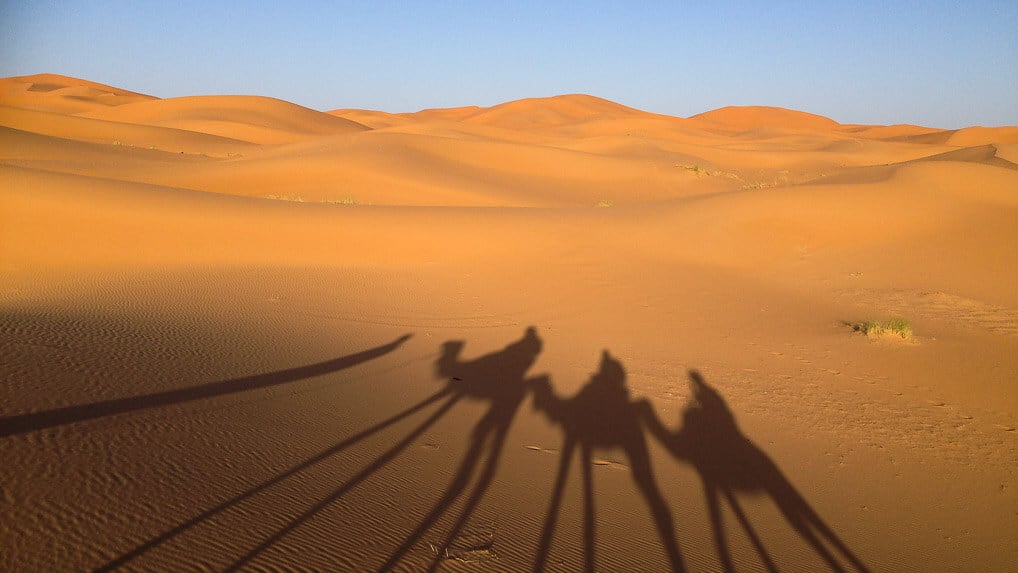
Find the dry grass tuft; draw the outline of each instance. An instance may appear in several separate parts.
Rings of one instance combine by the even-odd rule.
[[[869,320],[862,322],[847,322],[846,325],[851,326],[854,331],[861,333],[872,339],[877,339],[887,337],[894,337],[909,341],[913,339],[913,332],[912,327],[908,320],[903,318],[892,318],[884,321],[873,320]]]

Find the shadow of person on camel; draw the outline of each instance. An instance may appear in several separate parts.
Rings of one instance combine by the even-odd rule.
[[[465,345],[464,341],[449,341],[444,343],[435,364],[436,377],[444,380],[444,387],[423,401],[399,414],[358,434],[319,456],[329,455],[444,398],[439,408],[405,436],[333,491],[235,561],[225,571],[237,571],[247,567],[258,555],[277,543],[395,459],[412,443],[463,399],[487,402],[491,405],[474,427],[470,435],[468,449],[453,480],[429,513],[405,541],[377,571],[392,570],[455,502],[467,487],[484,454],[488,453],[484,469],[458,519],[442,545],[436,547],[436,554],[428,570],[433,571],[440,565],[447,549],[467,522],[494,478],[505,440],[514,417],[532,385],[543,379],[526,379],[525,375],[541,352],[542,342],[534,327],[528,327],[522,338],[497,351],[469,361],[461,361],[460,355]]]
[[[724,496],[767,570],[775,573],[778,569],[750,522],[736,497],[737,492],[766,495],[773,501],[787,521],[826,563],[832,571],[846,572],[845,561],[856,571],[867,572],[867,568],[848,548],[795,488],[771,459],[739,430],[733,414],[719,393],[705,382],[699,372],[691,370],[688,374],[694,397],[682,412],[682,427],[677,431],[671,431],[659,420],[648,402],[641,402],[640,410],[648,429],[678,460],[692,465],[701,478],[718,555],[725,573],[733,572],[734,568],[721,517],[720,497]],[[832,549],[842,556],[839,561]]]
[[[445,553],[467,522],[494,479],[508,432],[521,404],[535,385],[549,385],[547,377],[526,378],[527,373],[542,350],[543,343],[533,326],[526,329],[523,337],[499,351],[464,362],[460,357],[465,344],[462,340],[443,343],[441,353],[435,364],[436,377],[446,379],[446,388],[456,396],[489,403],[488,409],[470,432],[468,448],[454,477],[441,497],[404,542],[377,571],[390,571],[455,502],[468,486],[486,452],[486,460],[469,497],[443,543],[435,546],[436,555],[427,571],[433,571],[438,567]]]
[[[580,463],[584,487],[584,535],[585,569],[591,572],[595,570],[595,520],[593,485],[591,474],[593,449],[622,449],[627,455],[632,477],[650,510],[662,544],[673,571],[686,571],[676,540],[672,515],[655,482],[642,426],[638,402],[631,401],[627,387],[625,370],[620,362],[604,350],[598,370],[575,396],[565,399],[556,396],[547,381],[535,387],[534,406],[562,429],[564,435],[559,467],[550,504],[541,535],[533,571],[543,571],[550,551],[558,514],[574,450],[580,448]]]

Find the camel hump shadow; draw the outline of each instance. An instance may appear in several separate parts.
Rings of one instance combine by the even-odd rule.
[[[534,408],[544,413],[551,421],[562,426],[566,433],[587,446],[606,448],[631,446],[635,442],[642,441],[642,431],[635,403],[630,401],[630,394],[626,384],[626,374],[622,364],[608,352],[603,351],[598,369],[584,386],[571,398],[563,399],[555,396],[549,383],[540,383],[535,389]]]
[[[444,379],[448,389],[464,397],[496,403],[517,401],[523,397],[532,383],[543,380],[547,383],[547,377],[540,377],[530,380],[524,378],[542,350],[543,343],[533,326],[527,328],[522,338],[509,344],[503,350],[466,361],[460,360],[466,341],[454,340],[443,343],[434,370],[436,378]]]

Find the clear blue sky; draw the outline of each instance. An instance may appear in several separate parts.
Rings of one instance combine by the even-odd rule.
[[[569,93],[587,93],[650,111],[685,116],[728,105],[770,105],[810,111],[847,123],[910,123],[949,128],[971,125],[1018,125],[1018,0],[831,2],[570,2],[538,1],[302,2],[76,1],[0,0],[0,76],[48,72],[76,76],[161,97],[221,93],[269,95],[321,110],[345,107],[398,111],[466,105],[486,106],[514,99]]]

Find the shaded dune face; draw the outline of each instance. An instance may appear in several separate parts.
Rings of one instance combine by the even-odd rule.
[[[408,113],[352,109],[314,110],[273,98],[237,95],[159,98],[68,76],[43,74],[0,81],[0,570],[155,570],[500,571],[1005,570],[1018,560],[1016,513],[1018,325],[1018,127],[854,126],[809,113],[772,107],[725,107],[686,118],[654,114],[582,93]],[[904,318],[910,336],[865,336],[856,331]]]

